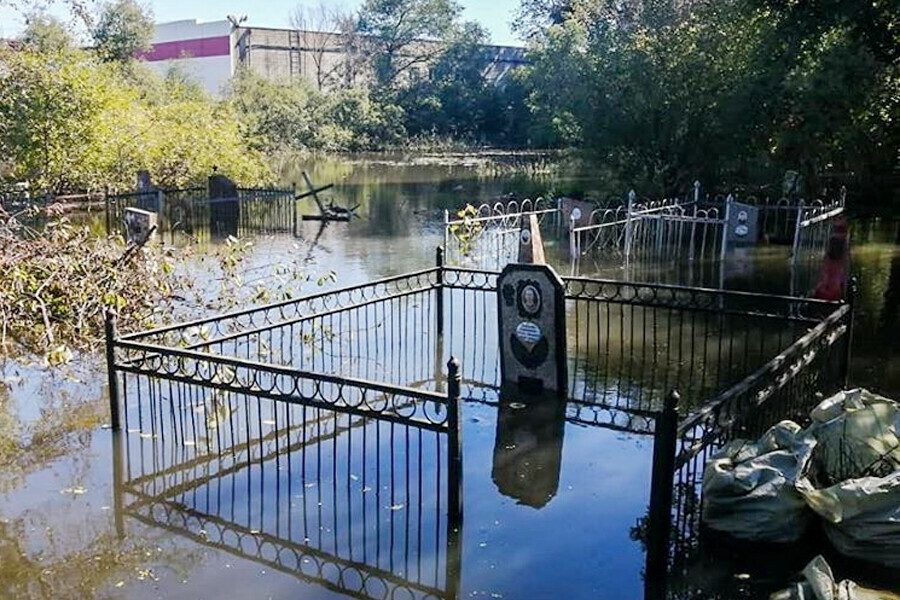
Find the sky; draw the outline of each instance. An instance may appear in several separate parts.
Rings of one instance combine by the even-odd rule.
[[[247,15],[249,26],[288,27],[289,15],[298,4],[309,6],[318,5],[319,0],[144,0],[144,4],[152,8],[156,22],[162,22],[195,18],[202,21],[223,20],[229,13],[238,16]],[[493,43],[504,45],[523,45],[510,28],[513,15],[519,4],[519,0],[458,0],[463,7],[463,19],[479,21],[488,31]],[[0,37],[14,37],[20,33],[24,25],[22,15],[10,7],[10,0],[0,0]],[[362,0],[323,0],[326,5],[355,10],[362,4]],[[50,0],[49,11],[65,20],[68,16],[64,2]],[[18,5],[39,3],[46,4],[47,0],[43,2],[32,2],[17,0]]]

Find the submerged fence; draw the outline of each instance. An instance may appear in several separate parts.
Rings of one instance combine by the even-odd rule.
[[[518,248],[518,238],[522,223],[533,215],[537,216],[539,223],[559,225],[559,206],[555,200],[537,198],[477,205],[467,205],[453,215],[444,210],[444,242],[447,264],[475,268],[498,268],[516,259]]]
[[[252,439],[268,439],[267,426],[276,429],[327,415],[351,440],[375,430],[362,423],[381,423],[426,435],[446,436],[447,475],[457,482],[461,476],[460,418],[462,401],[501,404],[496,271],[445,265],[440,251],[435,267],[297,299],[120,336],[111,321],[108,333],[111,399],[115,425],[122,407],[126,430],[135,429],[160,444],[163,437],[190,441],[188,456],[200,446],[225,469],[222,435],[247,458]],[[690,561],[699,544],[700,479],[705,458],[734,436],[753,435],[782,418],[799,418],[818,398],[844,382],[853,310],[849,303],[692,287],[563,276],[569,377],[565,421],[655,436],[655,446],[671,467],[655,467],[655,489],[666,479],[669,491],[655,493],[651,514],[672,516],[656,529],[674,532],[663,556],[663,571],[674,572]],[[667,437],[659,423],[672,389],[681,392],[676,427]],[[170,462],[187,451],[174,442],[156,462]],[[449,486],[447,504],[461,507],[460,486]],[[290,434],[270,439],[290,448]],[[228,433],[232,428],[246,432],[246,440]],[[461,356],[461,367],[448,359]]]
[[[458,493],[458,472],[447,463],[453,456],[446,433],[328,409],[278,401],[247,391],[243,393],[153,376],[128,374],[125,384],[125,431],[115,438],[117,526],[124,535],[126,520],[161,529],[337,592],[360,598],[458,598],[460,508],[449,500]]]
[[[718,196],[701,195],[699,182],[695,182],[693,191],[683,198],[641,199],[632,190],[625,201],[613,200],[604,206],[563,198],[553,201],[539,199],[466,206],[452,215],[445,211],[444,236],[447,264],[466,268],[497,269],[516,259],[518,234],[522,222],[533,214],[538,217],[545,239],[563,239],[567,231],[567,253],[573,261],[572,272],[584,271],[590,265],[600,270],[621,270],[623,280],[663,283],[680,283],[693,286],[723,288],[728,255],[735,247],[765,243],[790,244],[791,295],[805,295],[811,290],[823,258],[833,223],[844,211],[845,191],[835,200],[772,199],[738,195]]]
[[[298,218],[295,188],[237,188],[236,198],[211,198],[206,186],[180,189],[161,189],[149,192],[138,192],[110,195],[105,198],[106,227],[108,232],[122,230],[125,208],[136,208],[158,213],[159,232],[173,236],[178,233],[201,239],[234,235],[277,233],[296,233]]]

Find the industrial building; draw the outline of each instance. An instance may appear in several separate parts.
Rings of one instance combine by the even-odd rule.
[[[305,79],[318,88],[339,86],[364,85],[372,81],[371,58],[373,51],[368,37],[340,33],[245,26],[224,18],[220,21],[202,22],[195,20],[184,20],[157,24],[151,49],[140,56],[162,74],[174,67],[196,80],[210,93],[219,95],[239,68],[248,68],[258,75],[274,80]],[[501,83],[510,71],[526,63],[523,47],[486,45],[484,49],[485,73],[490,81]],[[427,62],[407,69],[406,77],[413,79],[427,75]],[[422,47],[437,46],[435,42],[421,41]]]

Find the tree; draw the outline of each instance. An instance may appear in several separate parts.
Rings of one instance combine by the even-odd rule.
[[[124,63],[133,60],[140,51],[148,49],[153,35],[154,25],[152,14],[135,0],[117,0],[104,5],[96,26],[92,32],[98,54],[104,61],[113,61]]]
[[[359,12],[359,30],[370,36],[371,51],[375,57],[374,68],[377,85],[391,90],[399,85],[402,75],[410,73],[413,68],[426,64],[444,52],[445,42],[453,33],[462,7],[454,0],[366,0]]]
[[[73,44],[72,37],[62,22],[55,17],[43,12],[35,12],[26,17],[26,27],[20,38],[20,42],[30,49],[47,53],[53,53],[72,48]]]
[[[342,72],[345,68],[346,53],[344,49],[345,38],[342,34],[341,26],[348,21],[346,15],[338,8],[331,7],[322,0],[317,5],[308,7],[299,4],[290,15],[291,26],[298,31],[304,53],[312,58],[313,74],[317,89],[321,90],[330,85],[341,82]]]
[[[818,0],[800,5],[769,0],[571,0],[559,23],[544,15],[547,26],[531,39],[526,80],[537,138],[589,149],[633,184],[663,194],[681,193],[697,178],[712,186],[778,179],[785,169],[800,170],[808,183],[829,171],[885,173],[897,168],[900,70],[895,59],[899,44],[896,12],[877,2],[862,9],[848,0]],[[525,0],[523,8],[542,3],[537,0]]]

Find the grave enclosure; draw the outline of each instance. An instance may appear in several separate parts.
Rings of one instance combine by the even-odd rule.
[[[527,291],[542,275],[485,268],[465,259],[490,252],[495,261],[519,252],[524,215],[532,228],[542,221],[563,231],[562,208],[532,203],[498,215],[471,215],[446,235],[451,261],[438,249],[434,267],[332,291],[142,332],[118,333],[113,314],[107,323],[110,404],[117,445],[118,505],[138,521],[161,524],[189,536],[200,527],[230,551],[356,597],[391,598],[401,588],[412,597],[458,598],[461,531],[464,527],[462,414],[467,404],[496,405],[505,428],[544,438],[566,422],[630,432],[654,440],[646,571],[647,598],[690,592],[679,577],[700,549],[700,480],[705,459],[730,438],[755,435],[783,418],[801,419],[820,393],[830,393],[845,383],[852,326],[852,300],[837,302],[703,288],[549,274],[556,295],[534,297]],[[543,337],[552,338],[558,380],[542,379],[546,394],[533,397],[503,383],[504,343],[512,334],[524,341],[526,354],[536,352]],[[307,482],[331,471],[335,489],[292,517],[254,498],[254,483],[273,477],[291,498],[291,469]],[[537,506],[549,496],[538,483],[522,487],[496,464],[515,466],[517,458],[501,450],[495,456],[498,486]],[[629,255],[642,239],[666,248],[668,234],[647,233],[656,221],[642,218],[622,231]],[[698,237],[728,241],[724,218],[717,238],[700,220],[681,228],[677,239],[692,239],[690,248],[708,248]],[[539,325],[539,332],[519,330],[500,315],[504,303]],[[398,503],[421,507],[398,529],[386,509]],[[350,473],[362,473],[363,483],[390,496],[375,502],[358,492]],[[554,320],[537,321],[542,305],[551,307]],[[338,519],[327,536],[315,524]],[[521,403],[536,421],[510,410]],[[580,234],[569,209],[570,236]],[[715,213],[694,214],[698,219],[719,220]],[[482,235],[497,222],[500,235]]]
[[[623,200],[613,199],[604,204],[566,198],[552,199],[537,198],[468,206],[453,215],[444,211],[444,245],[450,263],[477,268],[499,269],[516,256],[516,236],[523,219],[533,215],[539,220],[546,237],[558,239],[571,265],[571,275],[578,273],[583,262],[601,260],[608,266],[619,263],[625,280],[665,282],[667,274],[677,271],[679,283],[704,287],[724,288],[725,266],[735,249],[763,244],[776,244],[790,247],[790,294],[802,296],[812,290],[835,219],[844,214],[846,192],[842,188],[836,197],[810,200],[748,196],[712,196],[701,194],[700,182],[695,182],[691,193],[684,196],[653,200],[639,197],[631,190]]]

